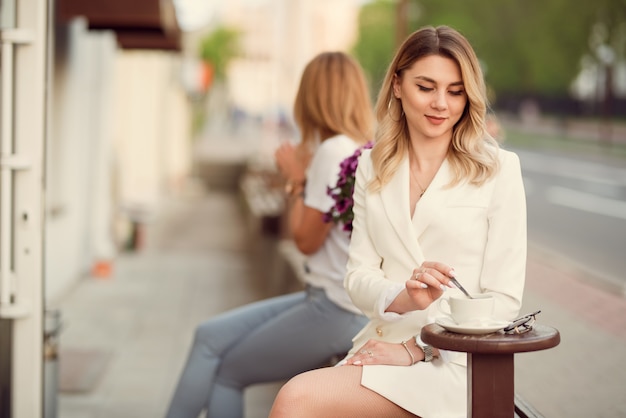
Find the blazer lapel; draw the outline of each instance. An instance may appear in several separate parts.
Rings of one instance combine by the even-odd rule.
[[[409,196],[409,161],[406,155],[398,170],[390,181],[383,188],[380,193],[383,206],[389,220],[399,239],[413,257],[417,265],[424,261],[424,257],[418,242],[414,227],[411,220],[409,210],[410,205]]]
[[[418,239],[427,228],[434,218],[439,215],[442,208],[445,207],[447,200],[452,192],[448,185],[451,179],[451,174],[449,162],[445,159],[426,191],[416,206],[414,215],[415,223],[415,234]]]

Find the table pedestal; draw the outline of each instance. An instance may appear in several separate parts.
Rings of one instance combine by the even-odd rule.
[[[514,363],[513,354],[494,355],[490,354],[476,354],[468,353],[468,412],[470,417],[512,417],[514,413]]]

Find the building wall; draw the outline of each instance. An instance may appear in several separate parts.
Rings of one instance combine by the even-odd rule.
[[[255,2],[240,0],[228,2],[223,12],[222,17],[224,23],[239,28],[243,34],[242,43],[243,55],[233,63],[228,80],[232,103],[250,113],[267,117],[274,117],[277,112],[283,112],[289,115],[302,71],[307,62],[320,52],[337,50],[349,52],[357,38],[359,3],[355,0],[319,0],[314,2],[307,0],[275,0]]]
[[[139,212],[142,221],[154,215],[162,197],[179,189],[190,170],[190,119],[187,100],[182,87],[179,65],[180,57],[176,52],[146,51],[125,51],[118,48],[114,33],[107,31],[89,31],[84,20],[79,18],[56,28],[53,72],[50,105],[50,135],[47,146],[45,283],[47,300],[52,303],[65,293],[78,280],[90,276],[98,263],[114,268],[114,259],[127,243],[133,222]]]
[[[77,278],[82,277],[88,272],[94,257],[111,257],[114,253],[114,247],[107,221],[110,217],[111,200],[108,191],[107,161],[110,154],[111,99],[112,71],[116,48],[115,37],[110,32],[88,32],[85,20],[77,19],[68,25],[57,28],[51,92],[50,124],[51,128],[47,146],[45,257],[45,275],[46,295],[52,299],[63,293]]]
[[[187,33],[185,37],[185,47],[188,59],[193,60],[201,40],[220,25],[237,29],[241,32],[240,55],[229,64],[225,86],[217,83],[210,89],[207,104],[207,127],[200,134],[207,144],[205,148],[211,149],[210,140],[222,138],[222,147],[232,148],[236,146],[243,151],[239,156],[250,163],[271,169],[275,167],[273,154],[278,143],[283,140],[297,140],[292,114],[293,103],[304,66],[317,54],[324,51],[350,51],[358,35],[358,16],[361,2],[356,0],[230,0],[216,4],[213,19],[205,28]],[[226,146],[226,141],[237,136],[236,145]]]
[[[117,54],[115,68],[116,79],[115,94],[115,123],[114,141],[116,198],[120,203],[121,217],[136,216],[150,218],[154,214],[163,195],[180,187],[190,170],[190,119],[187,102],[182,85],[181,58],[177,55],[166,51],[122,51]]]

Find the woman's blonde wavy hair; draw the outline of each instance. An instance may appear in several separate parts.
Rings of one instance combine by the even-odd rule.
[[[374,191],[380,190],[393,176],[410,147],[409,131],[401,103],[393,94],[393,86],[394,76],[402,77],[404,71],[413,65],[417,60],[430,55],[438,55],[452,59],[459,65],[468,100],[461,118],[454,127],[448,157],[454,174],[450,186],[457,184],[466,179],[470,184],[481,185],[497,171],[498,165],[497,153],[498,144],[485,129],[485,120],[488,103],[483,75],[475,52],[465,37],[455,30],[446,26],[428,26],[420,29],[410,35],[401,45],[389,67],[379,93],[375,111],[378,122],[375,145],[372,151],[372,160],[376,175],[369,186]]]
[[[373,130],[374,120],[368,87],[362,68],[357,61],[345,53],[341,52],[326,52],[319,54],[308,63],[304,70],[294,105],[294,118],[300,130],[302,138],[302,143],[310,146],[315,144],[318,139],[322,141],[338,134],[344,134],[360,144],[373,140]]]

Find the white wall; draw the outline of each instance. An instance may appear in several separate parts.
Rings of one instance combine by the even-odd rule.
[[[190,117],[180,75],[180,56],[174,52],[150,51],[126,51],[118,49],[114,33],[106,31],[88,31],[84,19],[75,19],[65,28],[57,28],[57,57],[55,61],[50,114],[51,133],[47,149],[47,209],[45,269],[46,298],[53,303],[79,280],[89,276],[96,262],[106,262],[114,268],[114,259],[128,239],[130,220],[127,208],[139,208],[149,215],[153,215],[162,197],[179,189],[190,171]]]
[[[116,192],[122,209],[130,207],[139,209],[150,213],[154,211],[164,193],[175,189],[180,186],[190,169],[190,119],[187,100],[183,92],[180,56],[168,52],[156,51],[122,51],[117,55],[115,69],[116,78],[115,93],[115,129],[114,136]]]
[[[61,54],[54,67],[50,115],[51,133],[47,146],[46,213],[45,291],[48,299],[54,299],[65,291],[76,279],[85,275],[96,257],[106,258],[114,256],[114,247],[109,226],[111,199],[108,187],[108,161],[110,157],[111,128],[111,93],[113,61],[117,47],[113,34],[106,32],[88,32],[84,20],[76,19],[65,29],[61,29],[57,34]]]

